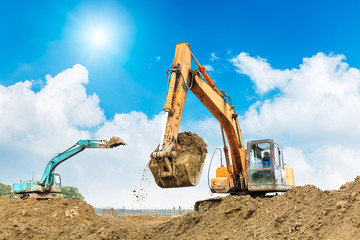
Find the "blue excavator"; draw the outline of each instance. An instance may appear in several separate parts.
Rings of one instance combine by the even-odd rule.
[[[64,196],[61,194],[61,180],[60,175],[55,173],[55,170],[58,165],[77,154],[81,152],[87,148],[113,148],[122,145],[127,145],[123,140],[119,138],[114,136],[109,141],[105,140],[80,140],[74,145],[68,149],[63,152],[58,154],[53,158],[49,162],[46,167],[43,175],[40,181],[23,181],[19,183],[13,183],[13,193],[20,195],[22,199],[26,199],[30,198],[35,199],[52,199],[61,198]]]

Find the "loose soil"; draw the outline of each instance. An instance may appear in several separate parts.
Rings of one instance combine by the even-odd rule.
[[[201,161],[204,161],[205,158],[207,153],[207,145],[203,139],[195,133],[193,133],[189,131],[185,131],[178,134],[177,143],[180,147],[180,149],[176,148],[175,149],[177,152],[178,156],[180,156],[184,153],[188,153],[189,152],[200,156]]]
[[[295,188],[281,195],[265,198],[245,196],[228,196],[205,202],[199,205],[199,211],[172,218],[163,218],[147,216],[121,217],[109,216],[105,217],[96,215],[92,207],[81,199],[69,200],[47,200],[37,201],[32,199],[24,200],[4,197],[0,197],[0,239],[141,239],[297,239],[359,239],[360,233],[360,176],[354,181],[343,185],[339,190],[329,191],[322,191],[314,186],[310,185]]]
[[[228,196],[203,203],[199,205],[199,211],[171,220],[158,226],[151,232],[153,239],[360,239],[360,177],[356,177],[355,181],[345,184],[337,191],[322,191],[312,185],[297,187],[281,195],[269,198],[255,198],[248,196]]]
[[[35,200],[33,199],[23,200],[15,198],[10,198],[2,196],[0,199],[0,239],[141,239],[146,230],[168,219],[163,217],[141,216],[125,216],[121,217],[108,215],[109,216],[100,216],[96,214],[93,207],[80,199],[68,200],[64,199],[56,200]]]

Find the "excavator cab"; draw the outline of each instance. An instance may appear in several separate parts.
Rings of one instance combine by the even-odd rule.
[[[295,185],[294,182],[294,178],[293,169],[285,164],[283,158],[283,151],[281,145],[276,141],[269,139],[263,140],[255,140],[247,143],[246,158],[247,183],[247,188],[239,191],[235,186],[231,173],[233,171],[233,167],[231,165],[231,171],[228,171],[228,167],[222,166],[216,169],[216,177],[211,179],[211,191],[214,193],[229,193],[237,195],[240,194],[259,194],[263,195],[269,192],[283,192],[288,190]]]
[[[59,174],[54,173],[53,179],[53,183],[52,183],[50,192],[61,192],[61,178]]]
[[[277,142],[273,140],[269,139],[263,140],[257,140],[248,142],[247,147],[247,152],[246,163],[247,161],[248,190],[251,191],[272,192],[277,191],[286,191],[290,189],[294,184],[294,178],[292,169],[284,164],[283,155],[283,151],[281,145]]]

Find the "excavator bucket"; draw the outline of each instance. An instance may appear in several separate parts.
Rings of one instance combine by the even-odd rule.
[[[179,133],[178,142],[174,145],[170,151],[159,151],[159,147],[151,154],[151,158],[148,165],[158,186],[162,188],[172,188],[194,186],[198,185],[202,171],[207,151],[205,142],[198,136],[189,132]]]
[[[201,174],[204,162],[205,161],[201,161],[201,156],[197,155],[194,155],[190,153],[182,154],[182,155],[172,159],[167,157],[161,158],[151,158],[148,165],[151,171],[158,186],[162,188],[175,188],[180,187],[195,186],[198,184]]]
[[[109,148],[113,148],[121,145],[126,145],[126,143],[121,139],[119,137],[113,136],[108,142],[108,146]]]

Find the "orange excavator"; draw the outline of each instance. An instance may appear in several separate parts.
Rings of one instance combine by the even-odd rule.
[[[197,185],[202,171],[203,162],[199,165],[199,161],[190,154],[178,158],[175,151],[180,124],[188,89],[197,97],[220,123],[224,146],[223,149],[227,166],[221,165],[216,171],[216,177],[211,179],[210,190],[215,193],[229,193],[235,195],[259,195],[274,192],[284,192],[294,187],[294,178],[293,169],[284,163],[282,146],[277,142],[270,139],[248,141],[246,150],[244,145],[238,120],[238,115],[235,110],[230,97],[222,90],[217,87],[204,66],[200,65],[192,53],[188,43],[178,43],[176,47],[174,60],[170,68],[167,72],[169,80],[164,110],[166,114],[167,120],[159,146],[151,155],[149,166],[157,184],[163,188],[172,188]],[[191,69],[192,60],[196,63],[197,69]],[[226,139],[229,146],[227,148]]]

